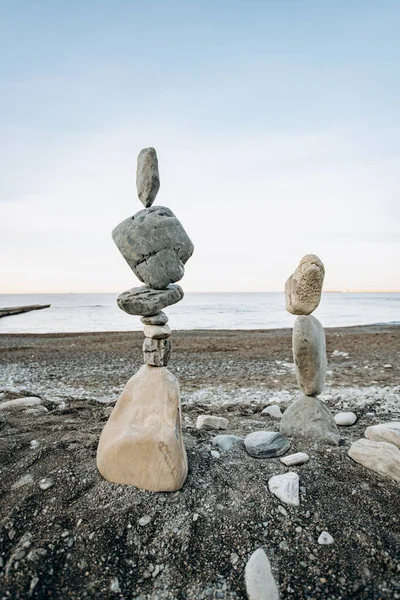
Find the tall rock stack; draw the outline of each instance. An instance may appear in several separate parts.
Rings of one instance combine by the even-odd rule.
[[[153,148],[146,148],[140,152],[137,164],[137,189],[138,195],[145,208],[122,222],[113,230],[112,237],[119,250],[132,270],[144,285],[123,292],[117,299],[118,306],[128,314],[141,316],[145,336],[143,347],[144,364],[126,385],[112,412],[100,438],[97,454],[97,465],[100,472],[107,480],[121,484],[126,484],[153,491],[175,491],[181,488],[187,476],[187,456],[182,438],[180,392],[178,380],[167,368],[171,352],[170,329],[167,324],[168,318],[162,309],[181,300],[184,294],[182,288],[175,283],[184,276],[184,265],[193,253],[194,247],[183,227],[170,209],[162,206],[152,206],[160,186],[157,155]]]
[[[324,265],[318,257],[311,254],[303,257],[295,272],[290,276],[285,285],[286,308],[291,314],[298,315],[293,328],[293,353],[298,383],[304,395],[286,410],[281,420],[280,430],[284,435],[295,438],[304,437],[334,445],[339,445],[339,434],[333,417],[329,410],[318,397],[324,389],[327,367],[325,333],[321,323],[311,313],[319,306],[325,272]]]

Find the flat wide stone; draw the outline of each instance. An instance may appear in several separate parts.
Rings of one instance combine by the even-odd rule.
[[[400,482],[400,449],[391,443],[375,441],[368,439],[360,439],[352,444],[348,452],[348,456],[358,463],[380,474],[390,478],[397,482]]]
[[[270,478],[268,482],[268,490],[285,503],[296,506],[299,506],[299,478],[296,472],[288,472],[288,473],[277,475]]]
[[[302,452],[298,452],[290,455],[285,456],[280,459],[282,463],[286,465],[287,466],[291,466],[298,465],[306,463],[309,459],[309,455],[306,453]]]
[[[280,430],[283,435],[297,439],[305,438],[317,442],[321,442],[330,445],[339,445],[340,435],[331,412],[328,408],[322,401],[315,397],[303,396],[290,405],[283,415],[280,424]]]
[[[377,441],[381,441],[393,444],[400,449],[400,421],[393,421],[380,424],[376,425],[367,427],[365,431],[365,437],[371,440]]]
[[[196,428],[201,430],[202,429],[210,430],[217,429],[227,429],[229,422],[227,418],[210,415],[200,415],[197,419],[196,424]]]
[[[280,432],[257,431],[247,435],[244,439],[246,450],[249,455],[256,458],[272,458],[283,455],[290,448],[290,441],[284,437]]]
[[[159,190],[160,183],[157,154],[155,149],[151,147],[141,150],[138,156],[137,163],[136,181],[138,197],[146,208],[150,207],[153,203]]]
[[[299,315],[307,315],[312,313],[318,306],[320,302],[325,270],[323,263],[316,255],[310,254],[302,258],[295,272],[289,278],[286,282],[285,287],[286,310],[292,314]]]
[[[117,299],[118,306],[125,312],[132,315],[154,315],[167,306],[177,303],[183,298],[184,294],[182,288],[176,284],[174,285],[169,285],[166,289],[160,290],[153,289],[146,286],[135,287],[120,294]]]
[[[271,569],[271,565],[267,556],[262,548],[258,548],[250,557],[245,568],[245,580],[247,596],[249,600],[279,600],[279,591]]]
[[[335,423],[339,426],[351,426],[356,423],[357,419],[357,416],[352,412],[340,412],[342,413],[337,413],[334,417]]]
[[[128,382],[113,410],[101,434],[97,454],[97,465],[100,472],[107,480],[120,484],[125,484],[152,491],[175,491],[181,488],[187,476],[187,457],[182,437],[180,396],[179,383],[175,376],[164,367],[158,368],[144,365]]]
[[[301,316],[296,319],[294,324],[292,340],[293,350],[293,355],[295,364],[297,381],[304,394],[308,396],[315,396],[321,393],[324,389],[327,366],[326,352],[325,333],[321,324],[313,315]]]
[[[155,289],[165,289],[169,284],[179,281],[184,276],[184,265],[191,256],[194,249],[193,245],[182,225],[169,208],[158,206],[142,210],[120,223],[112,232],[112,236],[115,243],[128,264],[138,278],[148,286]]]
[[[162,326],[152,325],[145,325],[143,331],[145,337],[153,339],[165,339],[171,336],[171,328],[167,325]]]
[[[36,406],[41,405],[41,399],[37,397],[25,397],[3,402],[0,403],[0,411],[15,411],[24,410]]]

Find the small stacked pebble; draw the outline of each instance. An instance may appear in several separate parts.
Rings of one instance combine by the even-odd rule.
[[[182,438],[179,382],[166,368],[171,354],[170,329],[167,324],[168,318],[163,309],[181,300],[184,294],[182,288],[175,283],[184,276],[184,265],[193,253],[194,247],[183,227],[170,209],[162,206],[152,206],[160,186],[157,154],[154,148],[146,148],[140,152],[137,163],[137,194],[145,208],[122,222],[113,230],[112,237],[121,254],[137,277],[144,285],[127,290],[118,297],[117,304],[127,314],[140,316],[144,327],[143,357],[144,365],[128,382],[101,435],[97,456],[97,463],[99,470],[105,478],[116,483],[133,485],[154,491],[175,491],[183,485],[187,474],[187,460]]]
[[[323,263],[316,255],[311,254],[303,257],[295,272],[290,276],[285,285],[286,308],[291,314],[298,315],[293,327],[293,353],[297,380],[304,396],[292,404],[285,412],[281,420],[280,431],[290,437],[307,437],[327,444],[338,445],[340,436],[333,417],[329,410],[318,397],[324,389],[327,367],[325,333],[322,325],[311,313],[317,308],[320,302],[325,270]]]

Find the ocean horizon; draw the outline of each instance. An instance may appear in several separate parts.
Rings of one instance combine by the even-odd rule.
[[[86,294],[69,293],[65,294],[0,294],[0,307],[19,306],[33,304],[51,304],[51,308],[0,318],[0,333],[26,333],[30,334],[123,331],[140,330],[143,326],[139,317],[128,315],[119,309],[116,303],[117,293],[100,293]],[[188,292],[182,301],[165,309],[171,329],[270,329],[292,327],[296,316],[286,313],[284,292]],[[400,324],[400,292],[324,292],[319,306],[313,314],[320,320],[324,327],[340,327],[373,324]]]

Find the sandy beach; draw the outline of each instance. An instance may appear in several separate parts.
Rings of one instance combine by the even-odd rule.
[[[113,405],[126,382],[142,364],[141,332],[0,336],[0,402],[24,396],[38,396],[47,412],[0,412],[0,587],[2,599],[129,598],[156,599],[245,598],[244,567],[251,553],[261,545],[268,554],[283,599],[400,599],[400,498],[398,484],[353,462],[346,454],[351,442],[362,437],[366,426],[400,418],[400,326],[385,325],[326,329],[328,364],[327,387],[322,397],[333,413],[352,409],[359,419],[353,427],[341,428],[341,445],[335,448],[292,441],[291,451],[307,451],[310,462],[290,469],[299,473],[301,489],[300,507],[277,508],[282,503],[265,488],[270,476],[290,470],[277,459],[255,460],[240,446],[216,459],[210,455],[213,432],[195,430],[197,415],[211,413],[229,418],[229,432],[241,437],[259,429],[278,430],[280,422],[260,413],[271,400],[284,410],[299,394],[291,354],[291,330],[223,331],[180,331],[172,333],[173,353],[169,369],[179,377],[182,392],[184,436],[189,458],[189,476],[181,492],[156,494],[103,481],[97,470],[95,460],[98,438]],[[324,529],[334,537],[334,545],[322,546],[316,542]],[[39,485],[43,477],[51,483],[46,490]],[[148,525],[138,524],[142,516],[150,517]]]

